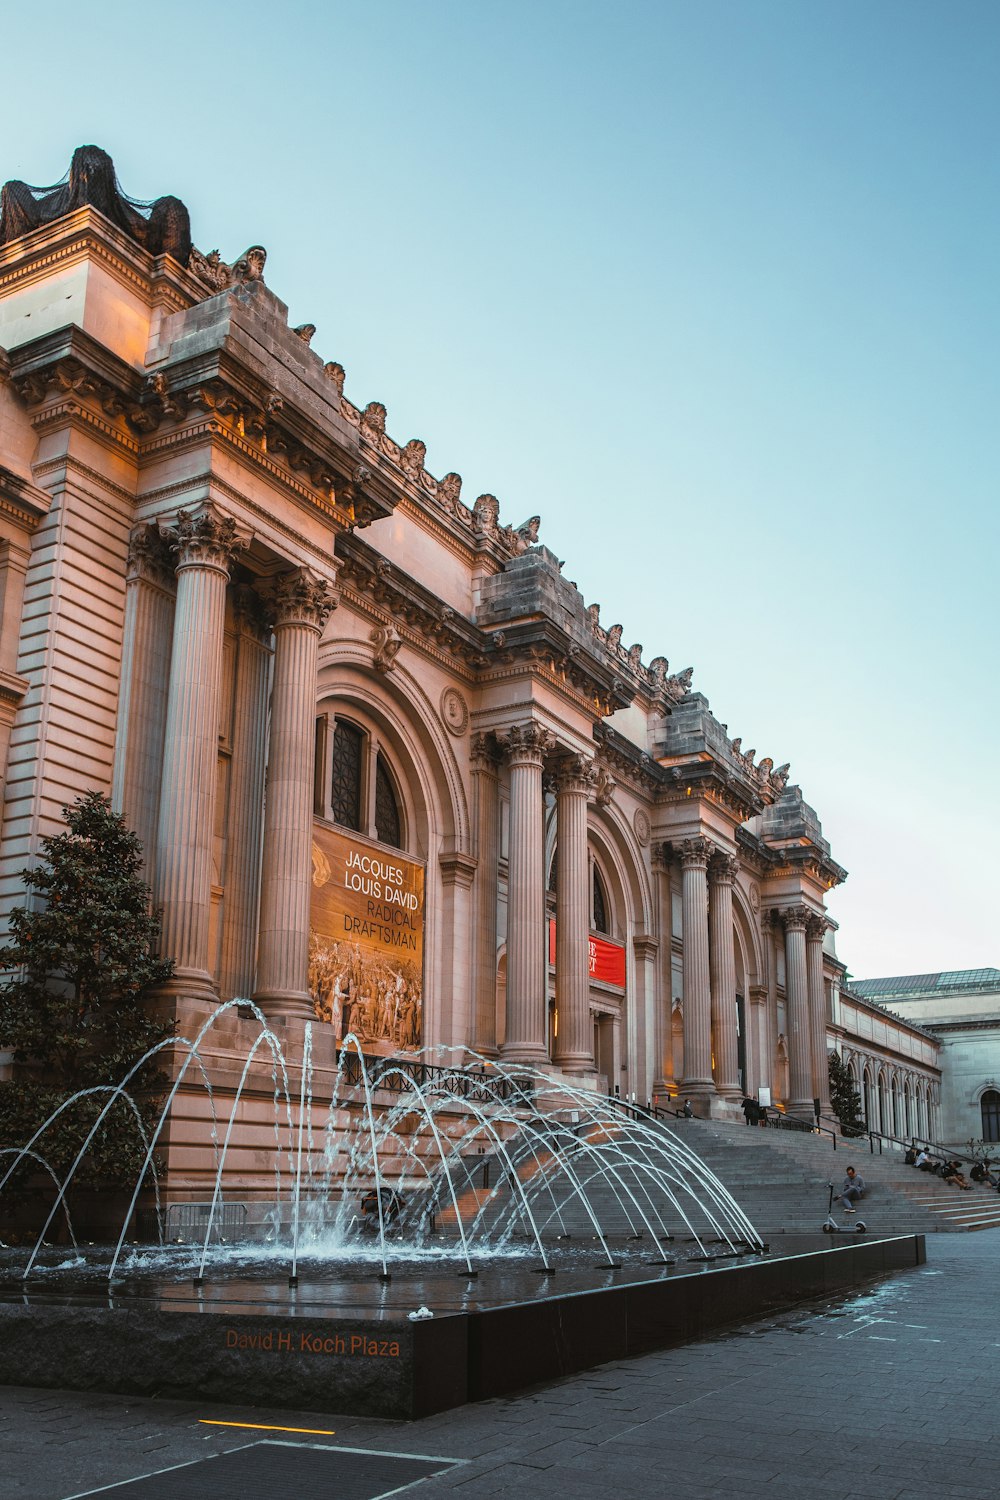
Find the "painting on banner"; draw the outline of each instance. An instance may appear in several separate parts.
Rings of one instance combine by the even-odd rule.
[[[387,1053],[420,1047],[422,1036],[423,953],[425,874],[423,865],[353,834],[315,823],[313,829],[313,865],[309,961],[309,985],[317,1017],[333,1027],[339,1047],[344,1036],[353,1031],[366,1052]]]

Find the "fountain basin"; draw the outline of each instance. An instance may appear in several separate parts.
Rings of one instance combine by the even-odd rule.
[[[17,1279],[13,1261],[0,1288],[0,1380],[8,1383],[410,1419],[546,1382],[604,1362],[696,1340],[717,1331],[811,1299],[843,1292],[879,1276],[925,1263],[923,1235],[833,1242],[818,1236],[782,1237],[782,1253],[687,1262],[684,1244],[670,1246],[671,1266],[644,1264],[661,1253],[653,1247],[615,1247],[621,1270],[598,1269],[595,1245],[579,1245],[554,1259],[555,1275],[540,1276],[530,1255],[483,1262],[477,1278],[467,1280],[453,1261],[398,1261],[386,1283],[376,1278],[377,1267],[363,1262],[329,1268],[304,1257],[295,1288],[279,1266],[227,1262],[224,1276],[209,1266],[200,1288],[179,1267],[126,1273],[110,1287],[96,1275],[76,1276],[62,1252],[58,1278],[45,1268],[27,1281]],[[407,1314],[424,1306],[435,1316],[414,1322]]]

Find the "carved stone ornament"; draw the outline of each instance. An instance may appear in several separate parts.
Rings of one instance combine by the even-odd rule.
[[[154,523],[139,525],[131,534],[128,553],[128,577],[171,586],[175,581],[175,565],[171,545]]]
[[[263,246],[255,245],[248,248],[232,265],[222,260],[218,249],[214,249],[206,256],[192,246],[188,263],[189,270],[213,292],[223,291],[242,282],[262,280],[267,253]]]
[[[550,731],[532,721],[524,725],[514,726],[506,734],[498,738],[511,764],[519,762],[529,764],[541,765],[546,757],[554,747],[554,738]]]
[[[791,930],[805,930],[809,921],[811,914],[808,908],[804,905],[797,905],[783,909],[780,914],[786,931]]]
[[[362,433],[372,439],[377,440],[385,434],[387,413],[384,405],[377,401],[371,401],[365,408],[361,416],[361,425]]]
[[[502,756],[502,748],[498,743],[497,738],[491,731],[474,733],[471,741],[470,754],[473,772],[481,772],[497,773]]]
[[[682,840],[679,845],[679,850],[683,868],[699,868],[706,869],[714,848],[708,839],[700,837]]]
[[[378,672],[387,673],[393,669],[396,657],[402,645],[402,638],[394,625],[389,622],[372,627],[370,635],[374,648],[373,664]]]
[[[811,914],[807,921],[807,935],[810,940],[822,942],[825,936],[828,924],[825,918],[817,914]]]
[[[329,614],[337,602],[336,594],[327,581],[305,568],[297,568],[277,577],[274,583],[271,601],[272,618],[276,629],[299,625],[321,631]]]
[[[651,833],[650,819],[644,809],[638,807],[633,816],[633,828],[637,841],[641,847],[645,848],[649,844]]]
[[[400,463],[405,472],[413,476],[418,476],[424,470],[426,455],[426,446],[421,439],[412,439],[400,450]]]
[[[202,566],[220,568],[228,572],[236,558],[248,547],[252,537],[249,531],[239,526],[233,518],[226,516],[213,505],[207,505],[197,513],[181,510],[177,512],[175,526],[165,531],[168,544],[177,557],[177,569]]]
[[[316,325],[309,323],[305,323],[295,327],[293,331],[308,347],[316,332]]]
[[[580,793],[587,795],[596,787],[598,770],[590,757],[580,754],[566,756],[559,764],[555,773],[555,788],[557,792]]]
[[[598,807],[607,808],[612,802],[617,784],[605,767],[600,766],[597,771],[595,797],[595,801]]]
[[[741,868],[740,861],[735,857],[721,851],[713,855],[711,863],[711,872],[713,880],[716,884],[723,884],[732,885],[739,873]]]
[[[334,386],[339,397],[343,396],[346,374],[343,366],[337,362],[327,362],[324,366],[324,373]]]
[[[751,909],[755,914],[760,911],[761,901],[760,886],[755,882],[751,882],[749,889],[749,897]]]
[[[530,545],[537,544],[541,520],[540,516],[534,515],[515,529],[519,538]]]
[[[437,484],[437,498],[446,510],[454,514],[459,509],[462,484],[462,477],[454,471],[447,473]]]
[[[466,700],[459,690],[452,686],[448,686],[442,691],[439,703],[440,714],[445,727],[452,735],[459,737],[465,734],[469,723],[469,710]]]
[[[233,602],[235,618],[240,628],[260,641],[266,641],[271,632],[270,622],[265,601],[250,584],[243,583],[237,586],[233,591]]]
[[[499,502],[494,495],[487,493],[479,496],[473,505],[473,523],[477,531],[485,535],[491,535],[497,528],[499,517]]]

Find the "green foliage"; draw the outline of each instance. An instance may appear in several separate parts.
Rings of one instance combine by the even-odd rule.
[[[100,793],[91,791],[63,810],[66,830],[43,841],[44,862],[22,874],[29,902],[12,913],[9,940],[0,949],[0,969],[9,976],[0,983],[0,1046],[14,1051],[15,1078],[0,1085],[0,1146],[22,1146],[58,1105],[80,1090],[118,1083],[143,1054],[171,1031],[169,1025],[151,1015],[143,1002],[147,991],[170,976],[174,964],[156,957],[160,922],[149,910],[149,891],[141,877],[142,856],[139,841]],[[125,1102],[117,1103],[85,1158],[76,1182],[102,1186],[135,1181],[144,1150],[134,1113]],[[75,1104],[47,1131],[36,1148],[62,1177],[66,1173],[107,1096],[94,1095]],[[164,1079],[153,1064],[140,1070],[129,1089],[147,1123],[155,1116],[155,1092]]]
[[[854,1086],[849,1069],[836,1051],[829,1053],[828,1061],[831,1101],[832,1109],[840,1121],[842,1133],[846,1136],[858,1136],[864,1134],[866,1129],[863,1113],[861,1096]]]

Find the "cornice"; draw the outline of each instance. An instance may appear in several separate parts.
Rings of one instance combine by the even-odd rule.
[[[652,757],[628,740],[610,725],[597,720],[593,727],[593,739],[600,748],[601,759],[614,773],[619,780],[629,785],[631,789],[641,796],[648,798],[655,795],[662,783],[659,769]]]
[[[759,792],[707,752],[705,757],[667,765],[659,757],[656,762],[661,772],[661,789],[657,798],[658,805],[671,806],[686,802],[693,796],[698,796],[724,810],[739,824],[762,811],[764,802]]]
[[[51,502],[50,496],[0,463],[0,512],[14,519],[24,530],[33,531],[48,512]]]
[[[569,684],[603,717],[629,704],[634,696],[631,688],[612,668],[581,648],[563,628],[547,617],[538,615],[484,632],[489,642],[490,661],[487,670],[495,663],[502,666],[533,670],[539,667],[547,669],[555,686]]]
[[[15,674],[0,670],[0,703],[16,707],[21,701],[30,686],[29,680]]]
[[[337,538],[336,554],[340,561],[338,584],[344,591],[344,598],[352,597],[374,617],[409,629],[414,639],[437,648],[444,661],[458,662],[473,671],[487,664],[487,642],[483,632],[463,616],[442,603],[436,594],[384,558],[358,536],[346,534]]]

